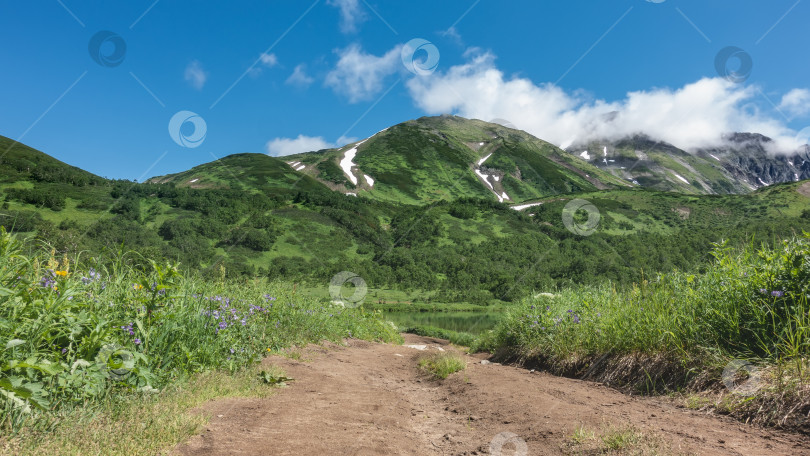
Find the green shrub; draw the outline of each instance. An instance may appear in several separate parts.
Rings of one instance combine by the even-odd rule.
[[[466,368],[466,362],[462,356],[457,353],[444,351],[431,353],[423,356],[419,359],[418,364],[420,368],[427,371],[436,378],[441,379],[445,379],[451,374],[462,370]]]
[[[771,361],[808,356],[810,350],[810,235],[803,238],[786,240],[777,248],[756,248],[752,245],[738,251],[720,243],[713,251],[714,262],[701,274],[675,272],[642,281],[625,290],[618,290],[609,284],[596,287],[582,287],[563,290],[554,299],[542,296],[526,300],[509,310],[496,328],[491,347],[511,347],[525,353],[539,350],[557,360],[606,354],[667,353],[687,358],[722,357],[758,358]]]
[[[21,244],[0,228],[0,403],[0,426],[13,429],[30,420],[47,419],[62,408],[98,403],[115,391],[154,391],[193,373],[216,369],[237,370],[259,360],[268,352],[292,345],[326,340],[339,341],[346,337],[391,341],[400,339],[394,329],[383,321],[379,313],[367,313],[361,310],[325,307],[318,301],[294,296],[289,286],[259,280],[247,282],[207,281],[181,275],[176,264],[158,263],[130,254],[120,255],[107,269],[88,260],[80,266],[68,258],[55,259],[52,252],[40,251],[32,257],[21,253]]]

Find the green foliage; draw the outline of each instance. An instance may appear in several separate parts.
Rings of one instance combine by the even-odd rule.
[[[280,369],[276,369],[269,371],[261,370],[258,375],[259,380],[268,385],[284,386],[288,383],[294,381],[294,379],[286,376]]]
[[[719,356],[765,359],[771,361],[806,357],[810,352],[810,236],[783,241],[778,247],[734,249],[719,243],[712,253],[714,260],[701,274],[676,272],[656,276],[654,280],[644,280],[623,291],[609,285],[565,289],[555,297],[541,296],[527,300],[509,311],[498,325],[492,347],[511,347],[525,353],[539,350],[552,360],[598,356],[603,354],[658,353],[674,354],[694,360]]]
[[[420,368],[428,372],[434,377],[438,379],[446,379],[450,374],[466,369],[466,361],[462,356],[454,352],[443,351],[428,354],[420,357],[418,364]]]
[[[34,188],[32,189],[8,189],[6,192],[9,198],[28,204],[36,206],[45,207],[55,211],[59,211],[65,208],[65,196],[51,189]]]
[[[297,297],[285,285],[260,281],[203,281],[193,276],[184,276],[176,264],[150,260],[131,253],[119,253],[106,262],[91,259],[78,266],[73,258],[56,259],[52,253],[33,249],[33,255],[23,253],[24,246],[0,228],[0,343],[0,403],[0,425],[15,428],[27,420],[45,419],[62,408],[103,401],[115,390],[151,392],[189,374],[212,369],[239,369],[260,359],[265,353],[295,344],[352,337],[376,340],[398,340],[396,332],[375,313],[339,308],[327,308],[314,300]]]

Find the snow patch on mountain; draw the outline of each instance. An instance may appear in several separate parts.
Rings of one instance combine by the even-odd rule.
[[[524,210],[531,207],[538,206],[543,204],[543,202],[534,202],[536,203],[531,203],[520,205],[510,207],[514,210],[519,211]]]
[[[352,173],[351,169],[357,165],[353,161],[356,155],[358,147],[367,141],[367,139],[357,143],[354,147],[350,149],[345,152],[344,157],[339,163],[339,165],[349,179],[353,185],[357,185],[358,181],[357,177]]]
[[[494,187],[493,187],[492,183],[490,183],[488,179],[488,175],[482,173],[479,169],[475,169],[475,173],[488,185],[490,189],[494,191]]]
[[[492,153],[489,154],[480,160],[479,160],[477,164],[479,167],[488,159],[494,154]]]

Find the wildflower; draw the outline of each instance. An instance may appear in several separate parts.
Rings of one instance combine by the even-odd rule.
[[[40,281],[40,286],[44,288],[51,288],[55,285],[55,280],[51,277],[47,276],[43,276]]]
[[[760,291],[760,293],[766,294],[768,292],[767,289],[762,288],[763,289],[758,290]]]
[[[782,291],[778,291],[776,290],[771,292],[771,295],[775,297],[782,297],[784,296],[784,292]]]
[[[61,277],[65,277],[68,275],[68,271],[64,270],[64,271],[55,270],[57,271],[54,271],[54,274]]]
[[[67,348],[63,348],[61,352],[63,353],[61,354],[65,354],[67,352]]]
[[[135,338],[134,341],[134,342],[136,345],[140,345],[141,344],[141,340],[139,338]]]
[[[134,336],[134,329],[132,323],[129,324],[124,326],[119,327],[123,330],[123,331],[128,332],[130,336]]]
[[[143,289],[143,286],[140,284],[133,284],[133,289],[135,290],[139,290]]]

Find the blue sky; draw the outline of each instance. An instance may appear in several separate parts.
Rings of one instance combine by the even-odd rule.
[[[236,152],[278,153],[343,144],[408,119],[447,112],[490,120],[501,117],[557,145],[642,131],[685,148],[714,144],[726,130],[757,130],[779,139],[787,147],[810,122],[810,64],[805,50],[809,48],[810,1],[713,0],[505,1],[486,0],[402,1],[362,0],[204,2],[180,0],[110,2],[66,0],[6,1],[0,2],[0,56],[5,65],[0,74],[0,133],[104,177],[136,179],[178,171]],[[194,127],[180,114],[180,130],[172,138],[169,121],[180,110],[194,113],[204,121],[205,138],[193,138]],[[723,70],[717,73],[717,54],[731,45],[738,48]],[[623,113],[615,124],[593,126],[611,110]],[[411,58],[407,44],[416,38],[430,43]],[[422,68],[425,57],[439,58],[436,67]],[[750,71],[737,66],[750,57]],[[117,49],[124,58],[112,62]]]

